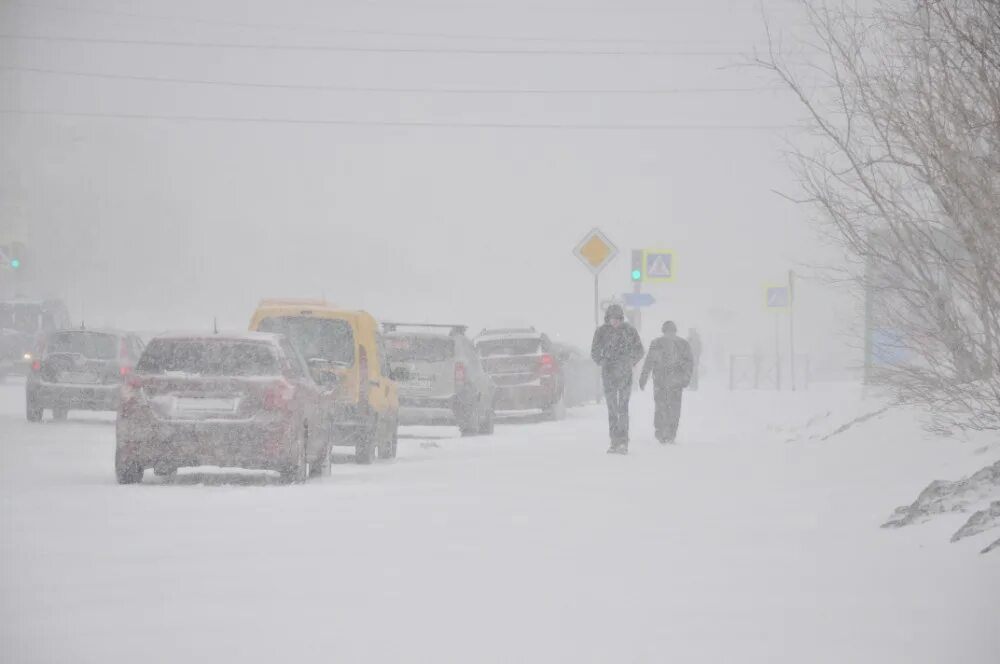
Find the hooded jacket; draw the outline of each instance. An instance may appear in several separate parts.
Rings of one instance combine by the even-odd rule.
[[[644,350],[638,331],[624,320],[617,328],[610,324],[611,317],[623,317],[622,309],[617,305],[611,305],[605,317],[605,324],[597,328],[593,340],[591,354],[593,361],[602,367],[602,372],[605,380],[612,379],[624,380],[631,376],[632,368],[643,358]]]

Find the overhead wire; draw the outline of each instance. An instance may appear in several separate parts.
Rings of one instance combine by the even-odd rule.
[[[0,65],[0,71],[8,71],[112,80],[242,88],[372,93],[394,93],[472,95],[524,95],[545,96],[568,95],[669,95],[751,93],[782,90],[781,88],[759,87],[712,88],[625,88],[613,89],[525,88],[472,88],[367,86],[255,82],[163,76],[138,75],[18,66]]]
[[[665,39],[556,37],[531,35],[505,35],[474,33],[448,33],[336,27],[277,24],[191,17],[156,15],[105,9],[43,5],[13,1],[12,6],[29,9],[82,14],[100,15],[152,21],[162,21],[254,29],[368,36],[464,40],[499,41],[533,43],[623,44],[670,44],[691,43]],[[698,43],[727,43],[701,41]]]
[[[613,131],[773,131],[800,128],[792,124],[662,124],[538,123],[468,122],[385,120],[324,119],[185,115],[172,115],[137,113],[115,113],[60,111],[0,108],[0,115],[78,118],[98,118],[132,120],[250,124],[310,125],[417,128],[524,130]]]
[[[509,56],[638,57],[727,57],[747,55],[737,51],[697,51],[678,50],[674,51],[640,50],[522,49],[457,48],[439,47],[385,47],[333,45],[269,44],[258,44],[235,42],[206,42],[83,37],[76,36],[0,33],[0,39],[15,41],[51,42],[116,45],[167,47],[182,48],[314,52],[366,53],[381,54],[443,54]]]

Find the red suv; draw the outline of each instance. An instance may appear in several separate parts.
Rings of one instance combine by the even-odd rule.
[[[151,340],[122,389],[117,424],[116,473],[119,483],[140,483],[145,468],[152,468],[159,474],[169,474],[184,466],[217,466],[278,471],[285,482],[302,481],[310,475],[330,473],[330,437],[320,389],[309,376],[305,363],[283,335],[251,332],[247,333],[198,335],[182,334],[161,336]]]

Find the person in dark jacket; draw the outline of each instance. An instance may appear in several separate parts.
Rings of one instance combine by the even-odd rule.
[[[627,453],[629,438],[629,415],[628,411],[632,385],[633,368],[642,359],[644,352],[641,340],[637,331],[624,320],[624,312],[619,305],[613,304],[606,310],[605,324],[597,328],[594,335],[590,357],[602,368],[602,379],[608,408],[610,443],[609,453]]]
[[[655,409],[654,424],[657,439],[663,444],[675,442],[681,411],[683,389],[689,384],[694,366],[691,349],[687,341],[677,336],[677,326],[671,321],[666,321],[662,327],[663,335],[652,342],[641,372],[639,381],[640,389],[644,390],[649,377],[653,377]]]

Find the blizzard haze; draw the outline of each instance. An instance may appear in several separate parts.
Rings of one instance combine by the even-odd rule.
[[[1,39],[0,54],[8,67],[210,81],[394,89],[390,92],[241,87],[98,78],[7,69],[0,71],[4,110],[131,115],[133,119],[8,113],[1,116],[4,223],[16,226],[44,262],[46,290],[65,297],[74,317],[146,329],[208,326],[215,315],[225,327],[241,328],[260,296],[310,296],[372,311],[377,317],[468,322],[474,326],[527,322],[580,345],[589,341],[592,325],[592,281],[570,251],[587,230],[599,225],[623,251],[602,276],[602,296],[627,291],[630,248],[674,249],[680,274],[674,284],[647,287],[659,300],[646,317],[650,336],[668,316],[742,353],[770,347],[772,331],[762,289],[823,252],[800,209],[773,193],[793,188],[781,153],[800,113],[788,94],[746,63],[764,45],[762,9],[756,2],[714,1],[653,4],[579,3],[283,3],[280,11],[265,3],[76,3],[71,10],[41,3],[3,4],[4,33],[142,41],[441,50],[434,53],[296,51]],[[842,349],[851,309],[810,286],[802,289],[802,348]],[[786,35],[798,29],[802,11],[794,3],[770,2],[762,7]],[[425,92],[439,89],[577,91],[559,94],[453,94]],[[232,118],[361,122],[343,125],[236,122]],[[222,117],[220,121],[164,120],[149,116]],[[465,53],[461,50],[534,51],[528,55]],[[417,128],[364,123],[428,123]],[[858,363],[844,350],[843,364]]]

